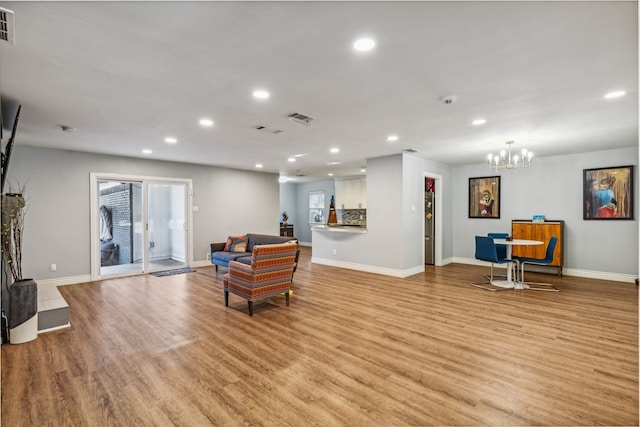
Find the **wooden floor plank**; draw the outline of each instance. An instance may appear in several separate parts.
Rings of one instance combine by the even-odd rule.
[[[638,288],[633,284],[527,272],[527,280],[551,281],[562,291],[558,293],[512,290],[494,293],[470,286],[488,271],[483,267],[457,264],[440,267],[427,266],[424,273],[402,279],[310,263],[310,249],[303,247],[289,308],[281,295],[256,303],[254,317],[248,316],[246,301],[232,294],[228,307],[223,306],[222,275],[209,266],[192,273],[161,277],[145,275],[60,287],[61,292],[69,304],[71,328],[40,335],[33,343],[2,346],[2,425],[117,425],[128,426],[165,425],[315,425],[319,426],[448,425],[638,425]]]

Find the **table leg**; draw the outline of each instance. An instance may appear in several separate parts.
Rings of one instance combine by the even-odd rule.
[[[515,288],[516,284],[513,279],[512,272],[512,266],[508,266],[507,271],[506,280],[493,280],[491,283],[492,285],[503,288]],[[506,257],[511,259],[511,245],[506,245]]]

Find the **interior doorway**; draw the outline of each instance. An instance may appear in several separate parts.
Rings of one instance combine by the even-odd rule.
[[[443,181],[442,175],[425,172],[423,180],[424,187],[425,203],[423,214],[425,219],[423,222],[423,233],[425,241],[423,248],[423,256],[425,260],[425,265],[429,265],[442,266],[442,260],[443,241],[442,222],[442,195]]]
[[[92,280],[187,267],[190,263],[191,219],[191,180],[122,176],[106,174],[91,174],[92,200]]]

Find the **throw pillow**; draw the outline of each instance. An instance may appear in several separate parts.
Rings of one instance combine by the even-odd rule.
[[[233,242],[232,239],[236,239],[243,238],[246,236],[244,235],[239,235],[237,236],[228,236],[224,249],[224,251],[232,251],[230,250],[230,246]]]
[[[230,245],[229,250],[232,252],[246,252],[246,250],[248,243],[248,238],[244,237],[240,237],[242,238],[233,238],[231,239],[232,241]]]

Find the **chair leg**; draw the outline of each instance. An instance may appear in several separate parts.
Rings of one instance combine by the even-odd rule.
[[[491,286],[494,286],[489,282],[485,282],[487,283],[471,283],[471,285],[480,288],[491,291],[495,291],[512,290],[513,288],[494,287],[492,288],[485,286],[481,286],[485,284]]]
[[[285,296],[286,306],[289,306],[290,296],[290,294],[288,290],[286,293],[285,291]]]
[[[557,292],[561,291],[552,284],[547,283],[529,282],[522,282],[529,287],[525,289],[530,290],[542,291],[551,292]],[[543,286],[546,288],[537,288],[532,286]]]
[[[218,265],[215,265],[215,270],[217,274],[218,272]]]
[[[248,301],[248,307],[250,316],[253,316],[253,301],[249,300]]]
[[[494,270],[493,272],[494,266],[492,262],[491,267],[491,271],[490,275],[483,275],[483,278],[484,276],[486,280],[491,281],[498,277],[499,278],[505,278],[506,280],[507,275],[505,274],[494,274]]]
[[[228,307],[229,293],[227,290],[224,290],[225,306],[226,307]]]
[[[543,291],[554,292],[559,292],[560,290],[553,285],[549,283],[531,282],[526,282],[524,279],[524,269],[525,263],[521,263],[521,283],[527,286],[526,289],[531,290]],[[537,288],[531,286],[542,286],[546,288]]]
[[[495,291],[510,290],[514,288],[510,287],[504,287],[493,285],[492,283],[495,277],[507,277],[504,275],[493,276],[493,265],[492,263],[491,268],[491,277],[483,276],[489,281],[480,283],[471,283],[471,285],[480,288],[491,291]],[[506,268],[513,268],[513,264],[511,264]]]

